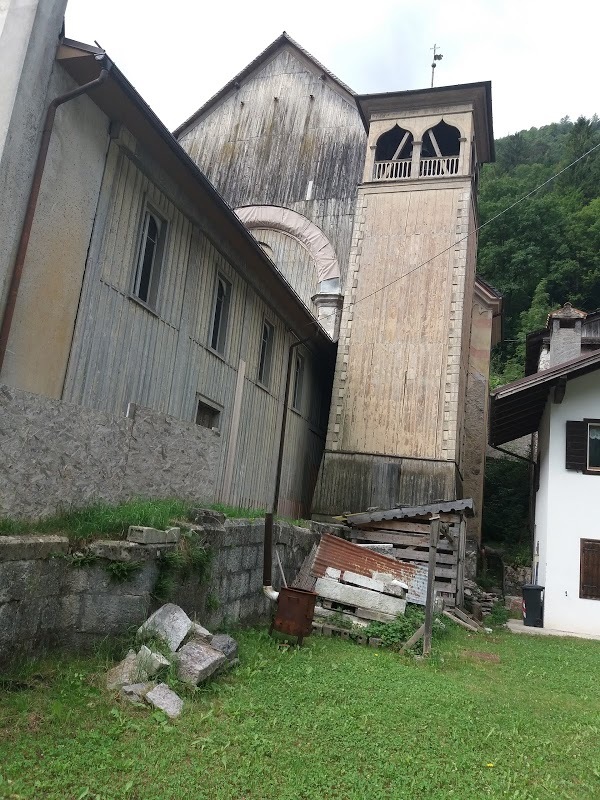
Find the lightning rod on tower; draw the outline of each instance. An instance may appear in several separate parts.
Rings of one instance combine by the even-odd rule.
[[[437,65],[436,61],[440,61],[443,57],[442,53],[437,53],[438,45],[434,44],[433,48],[431,48],[433,52],[433,60],[431,66],[432,70],[431,75],[431,89],[434,85],[434,79],[435,69]]]

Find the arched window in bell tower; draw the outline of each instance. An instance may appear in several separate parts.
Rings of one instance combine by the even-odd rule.
[[[411,168],[413,144],[413,134],[397,125],[381,135],[376,142],[375,158],[374,179],[379,180],[409,178],[411,174]]]
[[[461,135],[458,129],[442,120],[435,126],[426,131],[423,137],[421,150],[420,177],[426,177],[457,174],[459,169],[460,143]]]

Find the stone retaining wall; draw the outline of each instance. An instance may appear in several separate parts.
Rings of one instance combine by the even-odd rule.
[[[35,518],[54,513],[60,508],[79,507],[102,500],[115,504],[136,497],[166,498],[171,497],[209,502],[213,497],[220,456],[220,436],[212,430],[143,408],[130,405],[128,416],[114,415],[0,385],[0,516]]]
[[[57,645],[84,648],[105,637],[132,633],[159,604],[152,596],[158,576],[160,554],[176,545],[140,545],[122,541],[96,541],[86,551],[87,565],[76,566],[67,538],[59,536],[0,536],[0,662],[20,652],[31,652],[41,647]],[[211,628],[234,623],[266,620],[271,604],[262,594],[263,520],[227,520],[224,525],[202,531],[212,554],[209,578],[200,583],[197,577],[188,578],[168,599],[182,606],[189,615]],[[292,580],[319,535],[306,529],[278,523],[274,530],[274,552],[278,551],[288,583]],[[139,566],[130,578],[121,582],[115,580],[108,567],[111,562],[136,562]],[[279,566],[273,557],[273,584],[277,589],[280,584]]]

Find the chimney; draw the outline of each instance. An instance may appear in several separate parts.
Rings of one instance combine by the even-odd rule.
[[[577,358],[581,355],[582,320],[586,317],[586,313],[574,308],[568,301],[562,308],[550,314],[548,327],[550,331],[549,368]]]

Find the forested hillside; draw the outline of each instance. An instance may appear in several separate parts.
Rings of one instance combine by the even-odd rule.
[[[478,272],[505,295],[505,315],[504,342],[493,355],[492,385],[500,385],[523,375],[525,334],[545,326],[547,313],[567,301],[587,311],[600,308],[600,147],[596,151],[565,172],[547,186],[483,229],[480,234]],[[482,224],[562,169],[600,141],[600,120],[595,116],[590,120],[581,117],[574,123],[567,118],[558,123],[521,132],[496,141],[497,162],[483,169],[480,191],[480,216]]]

